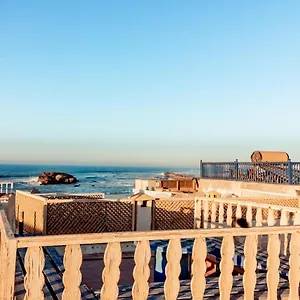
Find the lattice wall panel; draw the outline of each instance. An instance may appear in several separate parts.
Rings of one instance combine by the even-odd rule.
[[[56,234],[71,234],[92,233],[126,231],[132,231],[132,204],[129,202],[118,202],[102,201],[100,202],[73,202],[51,203],[48,204],[47,213],[47,234],[53,235]]]
[[[194,200],[160,200],[156,201],[155,200],[153,216],[154,220],[153,221],[153,229],[158,230],[165,230],[186,229],[190,229],[194,228]]]

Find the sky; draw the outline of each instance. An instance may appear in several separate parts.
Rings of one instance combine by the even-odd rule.
[[[198,166],[200,158],[204,161],[231,161],[236,158],[249,162],[251,153],[256,150],[278,150],[288,152],[293,161],[300,160],[300,135],[298,123],[300,108],[300,1],[255,0],[249,1],[193,1],[162,0],[142,1],[138,0],[114,1],[55,1],[18,1],[0,0],[0,111],[1,115],[0,162],[123,165],[151,165]]]

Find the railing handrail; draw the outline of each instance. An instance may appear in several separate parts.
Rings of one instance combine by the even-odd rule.
[[[13,232],[11,228],[11,226],[9,222],[5,212],[1,203],[0,204],[0,231],[1,233],[2,229],[5,234],[4,236],[8,239],[14,239],[15,237]]]
[[[75,234],[52,236],[40,236],[16,237],[18,248],[41,246],[56,246],[80,244],[80,245],[97,244],[116,242],[133,242],[145,240],[151,241],[156,240],[185,239],[202,237],[205,238],[231,236],[245,236],[262,235],[277,234],[296,233],[300,233],[300,225],[294,225],[292,226],[276,226],[264,227],[238,228],[226,227],[228,228],[208,229],[172,230],[160,231],[130,232],[104,233],[82,234]]]
[[[196,196],[195,201],[200,200],[216,202],[228,203],[236,205],[257,207],[262,208],[277,210],[283,210],[289,212],[300,213],[300,208],[299,208],[284,206],[269,204],[260,203],[256,202],[250,202],[246,201],[234,200],[231,198],[219,198],[201,197],[197,197]],[[241,198],[236,198],[239,199]]]

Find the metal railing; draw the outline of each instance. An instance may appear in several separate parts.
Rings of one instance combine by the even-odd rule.
[[[217,179],[239,181],[250,182],[254,182],[278,184],[300,184],[300,162],[293,162],[289,160],[288,162],[261,162],[257,163],[251,162],[240,162],[237,160],[233,162],[202,162],[202,159],[200,162],[200,178]]]

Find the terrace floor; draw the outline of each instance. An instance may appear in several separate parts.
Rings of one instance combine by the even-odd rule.
[[[45,267],[43,272],[45,277],[44,295],[47,300],[52,300],[62,299],[63,285],[62,277],[64,270],[62,256],[52,247],[44,247],[45,261]],[[80,287],[82,296],[82,299],[100,299],[100,290],[102,283],[101,275],[103,268],[103,255],[89,255],[84,257],[82,267],[82,283]],[[132,273],[134,266],[133,254],[124,254],[122,258],[122,263],[120,267],[121,273],[119,292],[119,299],[132,299],[131,292],[133,282]],[[257,280],[255,292],[255,299],[267,299],[266,266],[267,254],[263,252],[258,254],[258,264],[262,270],[261,273],[257,273]],[[24,299],[25,294],[24,283],[24,277],[25,273],[24,264],[24,260],[26,249],[19,249],[17,259],[16,270],[15,299],[18,300]],[[289,284],[286,275],[288,271],[288,261],[285,257],[281,257],[281,268],[280,270],[281,276],[278,287],[278,299],[286,299],[289,291]],[[154,257],[152,257],[150,264],[151,273],[149,281],[149,294],[148,299],[165,299],[164,292],[164,282],[153,282]],[[204,299],[219,299],[218,277],[207,277],[205,294]],[[230,299],[244,299],[243,279],[243,275],[235,275]],[[190,287],[190,280],[182,280],[180,283],[180,289],[178,299],[192,299]],[[235,258],[235,265],[239,264],[243,264],[243,244],[236,246],[236,252],[240,258]],[[221,245],[221,241],[218,239],[213,239],[218,249]]]

